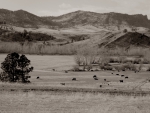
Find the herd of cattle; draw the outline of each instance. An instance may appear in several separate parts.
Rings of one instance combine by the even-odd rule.
[[[129,77],[124,75],[116,74],[116,76],[120,76],[125,78],[126,79],[130,78]],[[99,80],[97,76],[95,74],[93,77],[94,80]],[[72,81],[77,81],[77,79],[76,78],[72,78]],[[118,81],[121,83],[125,82],[121,79],[121,80]],[[104,79],[104,82],[110,82],[106,80],[108,79]],[[65,83],[60,83],[61,85],[65,85]],[[39,75],[37,78],[38,79],[40,79]],[[67,72],[65,71],[65,73],[69,73]],[[102,87],[102,85],[99,86]],[[113,74],[115,73],[110,73]],[[108,85],[109,85],[109,84],[108,83]]]

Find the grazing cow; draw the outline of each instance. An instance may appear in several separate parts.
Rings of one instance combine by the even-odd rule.
[[[99,86],[102,87],[102,85]]]
[[[72,81],[76,81],[76,78],[73,78]]]
[[[55,71],[55,69],[51,69],[54,71]]]
[[[111,74],[113,74],[112,72]]]
[[[126,76],[125,79],[126,79],[130,78]]]
[[[125,69],[121,70],[124,71],[125,71]]]
[[[108,85],[109,87],[109,84]]]
[[[93,78],[96,78],[98,76],[94,75]]]
[[[65,73],[68,73],[67,69],[66,71],[65,69]]]
[[[124,75],[121,75],[121,77],[124,77]]]
[[[115,74],[118,75],[120,74]]]
[[[123,84],[123,80],[120,80],[120,84],[122,82]]]
[[[37,77],[38,80],[40,77]]]
[[[103,80],[106,81],[106,79]]]
[[[97,76],[96,78],[95,76],[94,80],[98,80]]]
[[[65,85],[65,83],[60,83],[61,85]]]

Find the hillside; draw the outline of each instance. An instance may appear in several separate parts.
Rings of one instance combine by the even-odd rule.
[[[146,48],[144,47],[149,48],[150,46],[150,37],[147,36],[143,34],[136,32],[129,32],[127,33],[122,36],[121,36],[112,42],[104,46],[111,48],[113,48],[117,46],[120,47],[126,47],[127,48],[131,46],[138,47],[142,47]]]
[[[33,28],[32,27],[36,28],[41,27],[47,27],[56,26],[59,24],[54,22],[53,22],[50,20],[45,20],[42,18],[28,12],[23,10],[12,11],[4,9],[0,9],[0,23],[4,22],[8,24],[20,27],[26,27],[31,28],[29,27]]]
[[[104,14],[99,13],[84,11],[77,11],[75,12],[74,12],[66,14],[56,17],[43,17],[50,20],[51,20],[55,22],[61,22],[63,26],[64,27],[68,27],[80,25],[88,25],[99,26],[103,26],[105,27],[110,26],[114,26],[118,27],[119,30],[120,28],[121,27],[126,26],[133,27],[131,26],[138,27],[143,27],[150,28],[150,19],[149,21],[146,15],[139,14],[135,15],[131,15],[118,13],[110,12],[112,13],[102,13]]]
[[[85,11],[78,11],[66,14],[56,17],[40,17],[23,10],[13,11],[8,10],[4,9],[0,9],[0,39],[3,41],[20,41],[22,36],[24,29],[31,33],[30,36],[33,40],[40,41],[43,37],[45,38],[41,41],[49,41],[46,43],[53,44],[63,45],[67,44],[93,46],[100,47],[98,48],[104,47],[113,48],[117,46],[120,47],[138,46],[143,47],[150,47],[150,37],[149,39],[150,33],[150,20],[148,20],[147,16],[141,15],[142,14],[132,15],[116,13],[110,12],[112,13],[103,13],[103,14]],[[128,32],[126,33],[123,32],[124,29],[127,29]]]
[[[83,47],[82,46],[90,47],[88,46],[94,47],[101,48],[105,47],[103,48],[113,48],[113,49],[117,47],[122,48],[122,47],[125,48],[136,47],[149,48],[150,46],[150,37],[145,35],[145,34],[140,33],[136,32],[126,32],[128,33],[120,32],[106,32],[103,31],[99,34],[94,34],[89,36],[90,38],[86,40],[75,42],[71,44],[76,45]]]
[[[117,13],[112,12],[110,13],[99,13],[84,11],[78,11],[70,13],[55,17],[51,16],[45,17],[40,17],[29,12],[22,10],[12,11],[4,9],[0,9],[0,24],[2,24],[4,22],[8,24],[20,27],[33,28],[50,28],[54,29],[78,27],[86,26],[90,26],[98,28],[98,29],[101,28],[109,30],[121,30],[126,28],[127,29],[131,29],[137,27],[139,27],[150,28],[150,20],[148,20],[147,16],[142,14],[132,15]]]

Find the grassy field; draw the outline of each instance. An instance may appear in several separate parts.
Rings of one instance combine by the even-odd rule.
[[[0,112],[3,113],[135,113],[149,113],[150,111],[149,105],[150,105],[150,95],[130,95],[115,93],[114,94],[108,93],[100,93],[97,91],[103,90],[103,92],[108,90],[123,91],[128,91],[133,93],[133,89],[141,92],[150,90],[150,84],[147,80],[143,85],[143,82],[149,78],[149,73],[145,72],[136,73],[130,72],[120,72],[120,74],[128,75],[129,79],[126,80],[120,76],[114,75],[118,72],[111,74],[113,72],[108,72],[103,71],[99,72],[67,72],[69,73],[61,72],[35,72],[37,71],[31,73],[31,84],[22,84],[16,83],[12,84],[8,83],[0,83]],[[95,81],[92,76],[96,74],[99,80]],[[119,82],[120,78],[124,80],[124,84]],[[77,78],[77,81],[72,81],[73,76]],[[105,77],[109,82],[103,82]],[[35,79],[38,75],[41,79]],[[82,91],[79,91],[81,88],[86,90]],[[59,83],[65,83],[65,86],[64,86]],[[75,91],[71,91],[73,89],[78,89]],[[99,87],[100,83],[102,86],[102,88]],[[24,90],[28,88],[30,90]],[[70,91],[66,91],[68,88]],[[47,90],[52,89],[54,90]]]
[[[29,55],[26,56],[31,60],[31,64],[35,67],[34,71],[30,73],[31,79],[30,77],[31,84],[12,83],[14,84],[8,83],[4,83],[0,82],[0,113],[135,113],[149,113],[150,111],[149,104],[150,106],[150,81],[149,72],[147,71],[133,72],[135,71],[92,71],[76,72],[70,71],[64,72],[70,69],[75,65],[74,56],[51,56],[43,55],[45,56]],[[6,56],[6,54],[0,54],[0,62],[2,62]],[[99,80],[94,80],[93,77],[95,74]],[[72,78],[76,78],[76,81],[72,81]],[[123,83],[120,83],[120,80],[123,80]],[[65,85],[60,84],[65,82]],[[121,75],[125,75],[122,78]],[[126,76],[129,79],[125,79]],[[55,69],[55,71],[52,70]],[[36,78],[39,77],[39,79]]]
[[[0,112],[3,113],[149,113],[150,111],[149,104],[150,106],[150,97],[145,96],[143,97],[129,96],[131,97],[125,96],[105,95],[104,94],[78,93],[67,93],[47,92],[36,91],[32,92],[13,92],[2,91],[4,92],[0,92]]]
[[[119,71],[121,72],[115,71],[89,71],[79,72],[67,71],[67,73],[64,71],[67,70],[72,69],[75,64],[74,57],[72,56],[48,56],[44,55],[44,56],[31,55],[27,55],[27,56],[31,61],[31,65],[34,66],[34,71],[30,73],[31,79],[30,78],[31,84],[27,85],[24,85],[23,88],[26,87],[39,89],[37,88],[42,87],[46,89],[50,87],[62,87],[81,88],[99,89],[126,90],[132,91],[133,89],[141,91],[141,90],[146,91],[150,89],[149,85],[150,85],[149,79],[150,79],[148,71],[142,71],[138,72],[130,71]],[[6,54],[1,54],[0,57],[0,62],[2,62],[6,56]],[[10,85],[5,83],[5,84],[8,88],[12,88],[17,84],[12,84]],[[98,80],[94,80],[93,77],[95,75],[97,76]],[[73,77],[77,79],[77,81],[72,81]],[[22,87],[22,85],[18,85],[15,87]],[[61,83],[65,83],[65,86],[60,84]],[[120,80],[123,80],[123,83],[120,83]],[[40,77],[39,80],[35,78]],[[0,89],[1,87],[3,89],[2,85],[0,85]],[[129,77],[126,80],[125,77]],[[123,76],[121,78],[121,75],[125,75]],[[100,89],[100,85],[102,85],[102,86]],[[55,71],[52,70],[55,69]],[[106,79],[106,81],[103,80]]]
[[[72,56],[64,56],[66,55],[61,56],[57,55],[53,56],[47,55],[41,56],[43,55],[26,55],[28,59],[32,60],[31,61],[31,65],[34,67],[34,71],[51,71],[53,68],[57,70],[67,70],[71,68],[72,68],[73,65],[76,65],[74,61],[74,57]],[[6,54],[0,54],[0,62],[3,62],[5,58],[8,55]]]

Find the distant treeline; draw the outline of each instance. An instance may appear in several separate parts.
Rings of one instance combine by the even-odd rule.
[[[70,36],[69,38],[72,42],[81,41],[87,39],[89,39],[89,36],[87,35],[77,35],[75,36]]]
[[[4,21],[0,21],[0,24],[6,24],[6,22]]]
[[[10,32],[6,30],[0,29],[0,40],[2,41],[11,42],[9,41],[17,42],[21,42],[26,40],[31,41],[45,41],[52,40],[56,39],[54,36],[41,33],[37,33],[29,32],[25,30],[23,31],[25,32]]]

